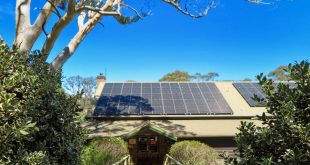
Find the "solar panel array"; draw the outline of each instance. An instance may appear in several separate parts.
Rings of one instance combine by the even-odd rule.
[[[97,103],[94,115],[98,115],[137,114],[156,114],[161,115],[196,114],[202,114],[206,115],[215,114],[232,114],[233,112],[224,98],[214,83],[182,83],[172,82],[170,83],[106,83],[104,87],[101,95]]]
[[[256,101],[251,98],[254,96],[255,93],[259,98],[265,98],[266,96],[263,92],[261,86],[257,83],[233,83],[234,86],[238,91],[251,107],[260,107],[264,106],[263,104]]]
[[[234,86],[238,91],[251,107],[261,107],[265,106],[265,105],[254,100],[252,98],[254,95],[255,94],[260,98],[266,98],[266,96],[263,92],[261,86],[257,83],[233,83]],[[283,83],[289,85],[289,89],[296,88],[297,85],[294,83],[288,83],[285,82]],[[277,82],[272,85],[276,88],[279,83]]]

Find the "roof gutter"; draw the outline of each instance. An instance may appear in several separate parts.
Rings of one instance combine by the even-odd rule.
[[[211,115],[213,116],[207,115],[151,115],[147,116],[141,115],[117,115],[110,115],[108,116],[86,116],[86,119],[105,120],[207,120],[229,119],[251,119],[255,120],[259,119],[255,116],[246,116],[220,115]]]

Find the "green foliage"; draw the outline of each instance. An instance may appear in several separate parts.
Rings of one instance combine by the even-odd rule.
[[[210,81],[210,80],[214,81],[215,78],[220,76],[219,75],[219,74],[215,72],[209,72],[208,74],[204,74],[204,75],[200,73],[197,73],[191,76],[191,79],[194,79],[198,81]]]
[[[127,146],[127,143],[122,139],[118,137],[110,137],[108,138],[98,139],[91,142],[89,146],[85,147],[82,154],[82,160],[84,165],[108,165],[112,164],[116,162],[125,156],[129,154]]]
[[[266,99],[262,100],[267,106],[267,112],[272,115],[269,119],[266,115],[259,116],[259,118],[263,123],[263,127],[259,127],[251,123],[242,122],[240,128],[239,126],[240,133],[237,134],[235,139],[237,143],[237,150],[240,154],[240,156],[236,158],[229,158],[226,154],[226,161],[230,164],[306,164],[310,162],[310,108],[310,77],[309,62],[305,61],[292,65],[290,64],[287,69],[288,76],[293,80],[294,80],[297,86],[296,88],[291,88],[286,84],[280,83],[275,87],[272,79],[268,79],[262,74],[257,77],[264,91],[267,95]]]
[[[215,72],[210,72],[202,78],[206,79],[204,80],[206,81],[210,81],[210,80],[214,81],[216,77],[219,77],[219,74]]]
[[[200,73],[197,73],[193,75],[191,75],[187,72],[182,71],[178,70],[175,71],[170,73],[169,73],[163,76],[159,81],[163,82],[164,81],[178,81],[178,82],[195,80],[200,81],[210,81],[210,80],[214,81],[215,78],[219,76],[219,74],[215,72],[209,72],[209,73],[204,75]]]
[[[253,80],[249,78],[246,78],[241,81],[251,82]]]
[[[128,80],[125,82],[138,82],[135,80]]]
[[[181,163],[185,165],[193,165],[193,164],[197,165],[216,164],[216,162],[218,158],[218,154],[214,149],[203,143],[196,141],[189,141],[185,140],[187,141],[181,141],[174,144],[172,146],[170,149],[169,154],[170,155],[174,158]]]
[[[182,71],[178,70],[175,71],[171,73],[169,73],[163,76],[159,81],[162,81],[160,82],[165,81],[190,81],[191,77],[192,79],[191,75],[188,74],[190,73]]]
[[[286,66],[279,66],[278,68],[272,71],[268,74],[268,77],[275,79],[273,80],[281,81],[285,81],[289,80],[289,76],[287,72],[288,67]]]
[[[61,87],[61,74],[57,72],[49,72],[49,65],[44,62],[42,56],[38,51],[29,56],[18,53],[16,48],[10,49],[0,40],[0,136],[0,164],[80,164],[80,154],[81,153],[85,130],[80,127],[80,122],[77,117],[80,110],[77,102],[78,96],[72,97],[65,94]]]

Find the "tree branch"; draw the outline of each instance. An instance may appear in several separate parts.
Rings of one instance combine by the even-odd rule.
[[[96,13],[91,19],[90,18],[86,24],[84,24],[84,25],[71,40],[68,44],[58,55],[53,61],[50,66],[51,68],[51,70],[57,70],[61,69],[63,65],[71,56],[75,51],[80,44],[87,35],[95,26],[101,20],[104,15],[99,13]],[[107,0],[105,4],[101,9],[100,7],[100,11],[110,11],[112,8],[114,0]]]
[[[246,1],[251,3],[258,4],[269,5],[273,3],[268,2],[264,2],[261,0],[246,0]]]
[[[17,34],[30,26],[30,8],[31,0],[16,0],[16,33]]]
[[[135,12],[136,15],[142,19],[144,17],[141,15],[140,14],[136,9],[129,5],[125,4],[122,4],[120,5],[128,8]]]
[[[75,9],[76,1],[74,0],[69,0],[68,3],[68,9],[65,15],[59,19],[57,23],[53,26],[51,33],[47,35],[47,37],[41,51],[46,57],[47,59],[47,56],[50,52],[53,47],[55,42],[64,28],[72,21],[76,14]]]
[[[102,17],[102,15],[97,15],[97,16],[88,21],[83,27],[83,28],[79,30],[75,36],[73,37],[69,43],[62,51],[53,61],[51,64],[51,69],[53,70],[57,70],[61,69],[63,65],[71,56],[75,51],[80,44],[89,32],[92,30]]]
[[[116,11],[105,11],[99,8],[95,8],[91,6],[82,6],[78,8],[75,10],[79,13],[82,11],[87,10],[92,11],[98,13],[102,15],[108,15],[106,16],[112,15],[110,16],[121,15]]]
[[[193,18],[200,18],[206,16],[208,14],[209,10],[215,8],[215,2],[216,1],[212,0],[205,9],[204,11],[197,15],[195,15],[191,13],[186,10],[182,9],[180,6],[179,1],[173,0],[162,0],[162,1],[171,5],[177,9],[179,11],[184,14],[189,16]],[[187,5],[186,7],[187,8]]]
[[[46,23],[47,21],[52,13],[53,13],[54,7],[58,5],[61,1],[62,0],[56,0],[52,3],[48,0],[43,7],[41,12],[36,19],[33,25],[33,26],[37,28],[41,28],[45,21]]]

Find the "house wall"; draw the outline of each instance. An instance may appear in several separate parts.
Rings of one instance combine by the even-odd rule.
[[[137,164],[141,164],[152,163],[152,165],[158,165],[163,163],[163,160],[169,149],[172,143],[172,141],[168,138],[152,131],[148,130],[143,130],[139,132],[134,136],[129,138],[128,141],[128,146],[130,154],[134,163]],[[144,138],[146,137],[157,137],[156,145],[157,147],[157,152],[149,151],[141,151],[139,148],[139,138]]]

